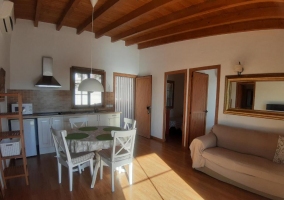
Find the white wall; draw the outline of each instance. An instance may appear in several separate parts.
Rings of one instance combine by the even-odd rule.
[[[208,74],[208,84],[207,103],[207,111],[208,111],[206,115],[206,123],[205,134],[208,134],[211,130],[215,122],[215,117],[216,103],[217,77],[217,69],[213,69],[209,70],[205,70],[197,71],[203,73]]]
[[[266,104],[284,104],[284,82],[276,81],[266,81],[264,82],[256,82],[255,87],[255,96],[254,109],[257,110],[266,110]]]
[[[67,27],[63,27],[60,31],[56,31],[55,24],[39,23],[39,28],[33,26],[33,21],[18,19],[11,39],[10,72],[10,89],[40,89],[33,86],[42,75],[42,56],[51,56],[53,59],[53,72],[54,76],[62,86],[60,90],[70,90],[70,67],[73,66],[90,67],[91,45],[92,40],[93,49],[93,68],[102,69],[106,71],[107,79],[107,89],[110,85],[110,91],[112,91],[113,81],[113,72],[116,72],[132,74],[138,74],[139,68],[139,52],[136,46],[129,47],[125,47],[124,42],[111,43],[111,39],[108,37],[103,37],[99,39],[95,39],[93,34],[89,32],[84,32],[80,35],[76,35],[76,29]]]
[[[5,87],[8,88],[9,86],[9,65],[10,65],[9,61],[10,51],[10,47],[11,35],[3,33],[0,30],[0,68],[2,68],[4,69],[6,73],[5,80]],[[6,112],[7,110],[7,104],[6,99],[4,102],[0,102],[0,112]],[[3,131],[7,131],[8,129],[7,120],[2,119],[2,126]],[[0,1],[0,6],[3,1],[1,0]]]
[[[244,65],[244,70],[243,74],[268,73],[283,73],[284,69],[283,65],[284,61],[284,30],[265,30],[215,36],[179,42],[141,50],[140,53],[140,75],[146,75],[151,74],[153,79],[152,86],[152,110],[151,135],[162,139],[163,104],[160,102],[163,102],[164,72],[176,70],[215,65],[221,65],[220,95],[219,98],[219,123],[259,130],[279,133],[283,134],[284,126],[283,121],[279,120],[266,119],[223,114],[225,75],[234,75],[233,66],[240,61]]]

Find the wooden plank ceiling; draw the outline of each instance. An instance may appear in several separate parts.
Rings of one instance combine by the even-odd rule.
[[[95,37],[110,36],[113,43],[120,40],[124,40],[126,46],[137,44],[140,49],[186,40],[216,35],[248,31],[275,29],[284,29],[284,0],[99,0],[94,9],[94,27]],[[15,18],[33,20],[36,27],[41,25],[39,22],[44,22],[56,24],[56,28],[59,32],[63,26],[72,27],[77,29],[77,35],[85,31],[91,31],[91,24],[92,8],[90,0],[12,0],[15,4]]]

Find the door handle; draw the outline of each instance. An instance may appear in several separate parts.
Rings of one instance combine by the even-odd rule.
[[[206,113],[208,113],[208,110],[203,111]]]
[[[151,112],[151,106],[147,106],[146,108],[149,115]]]

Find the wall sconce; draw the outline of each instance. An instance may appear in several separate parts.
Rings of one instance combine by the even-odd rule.
[[[238,75],[242,75],[241,74],[244,70],[244,69],[240,62],[238,62],[240,63],[234,66],[234,71],[237,72]]]

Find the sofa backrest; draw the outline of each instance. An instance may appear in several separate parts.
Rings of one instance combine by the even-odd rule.
[[[241,153],[249,154],[258,156],[269,159],[269,160],[273,160],[275,153],[279,136],[278,134],[268,133],[240,128],[233,127],[222,125],[213,125],[212,132],[216,135],[217,139],[217,146],[235,151]]]

